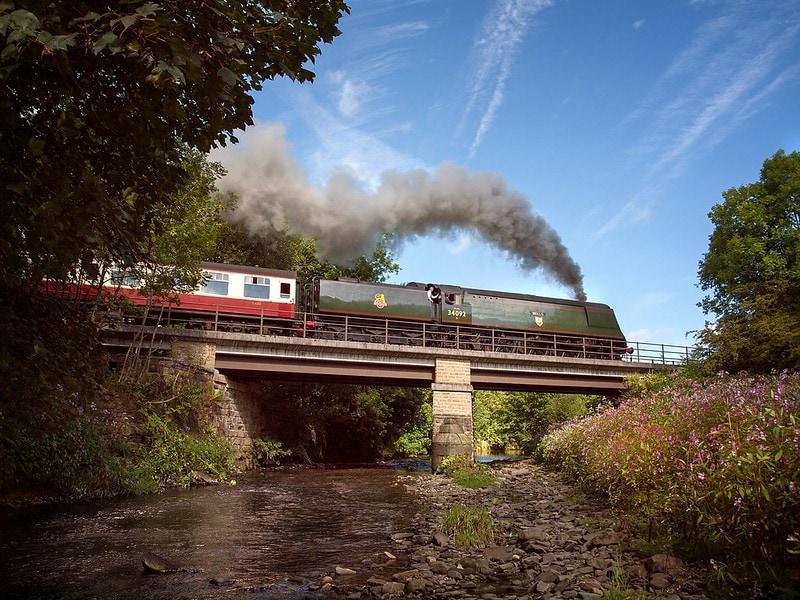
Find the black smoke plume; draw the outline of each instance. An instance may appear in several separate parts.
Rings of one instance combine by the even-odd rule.
[[[353,177],[345,174],[333,175],[324,190],[311,186],[304,172],[292,158],[281,126],[266,126],[248,134],[245,147],[226,148],[211,158],[224,164],[228,173],[220,183],[220,189],[234,193],[239,199],[232,218],[244,224],[252,234],[288,226],[293,233],[315,238],[322,257],[334,263],[345,264],[372,250],[381,233],[394,233],[398,243],[435,232],[447,235],[459,230],[471,230],[488,244],[505,251],[515,259],[522,270],[529,272],[538,269],[572,291],[576,299],[585,300],[581,271],[552,227],[534,211],[524,195],[509,189],[503,177],[493,173],[471,173],[451,163],[443,163],[432,173],[421,170],[384,172],[377,192],[366,192]]]

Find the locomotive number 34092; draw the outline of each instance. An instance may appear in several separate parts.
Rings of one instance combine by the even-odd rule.
[[[467,316],[467,312],[463,310],[457,309],[447,309],[447,316],[456,319],[456,320],[466,318]]]

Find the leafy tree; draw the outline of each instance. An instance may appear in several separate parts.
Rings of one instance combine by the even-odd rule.
[[[423,396],[423,401],[419,406],[416,416],[410,425],[399,438],[395,444],[393,454],[405,457],[419,457],[429,455],[432,441],[431,435],[433,422],[432,407],[432,397],[430,391],[425,390]]]
[[[505,403],[505,393],[494,391],[477,391],[473,397],[473,433],[475,441],[485,446],[491,454],[499,454],[505,451],[505,447],[508,442],[502,432],[502,425],[498,417]]]
[[[534,452],[539,442],[546,432],[550,423],[548,417],[548,395],[522,392],[508,392],[506,396],[506,401],[499,414],[502,434],[508,440],[508,444],[516,448],[525,455],[529,455]]]
[[[738,371],[767,372],[800,367],[800,153],[779,152],[764,162],[758,182],[723,192],[724,202],[714,206],[709,214],[715,229],[709,239],[709,248],[699,265],[700,288],[711,293],[699,303],[705,314],[717,316],[716,321],[697,334],[708,371]]]
[[[142,247],[139,254],[150,258],[125,270],[126,275],[139,281],[143,295],[149,299],[170,302],[176,293],[193,291],[202,280],[201,260],[216,246],[218,234],[224,223],[222,215],[230,207],[230,200],[218,192],[215,183],[224,172],[221,164],[208,161],[207,155],[187,148],[182,169],[188,174],[184,184],[171,195],[167,204],[159,208],[158,224],[154,223],[145,236],[137,241]]]
[[[37,281],[43,276],[65,277],[76,260],[140,258],[138,241],[158,222],[157,206],[164,206],[188,176],[183,168],[186,147],[203,152],[236,139],[234,132],[253,123],[251,93],[260,90],[264,82],[282,74],[301,82],[313,80],[314,74],[304,66],[321,53],[318,45],[339,35],[338,20],[349,10],[343,0],[276,0],[268,3],[240,1],[199,2],[132,0],[121,3],[104,2],[34,0],[0,3],[0,184],[3,219],[0,232],[0,283],[13,284],[25,279]]]
[[[264,401],[270,408],[270,436],[292,450],[295,458],[316,461],[352,462],[373,460],[392,453],[398,441],[406,431],[416,425],[425,414],[420,408],[425,402],[427,390],[399,388],[372,388],[350,385],[328,385],[297,382],[270,382],[264,386]]]
[[[392,253],[393,234],[385,234],[379,239],[375,248],[369,256],[363,255],[359,257],[349,266],[335,265],[319,259],[315,239],[295,236],[288,229],[271,231],[268,235],[251,236],[241,224],[228,222],[222,226],[216,247],[204,258],[214,261],[297,271],[300,280],[308,282],[316,278],[354,277],[364,281],[385,281],[391,273],[398,273],[399,266]]]
[[[551,426],[567,421],[577,416],[585,415],[599,399],[592,396],[564,394],[553,394],[489,391],[477,391],[474,397],[473,408],[473,427],[476,440],[485,444],[491,453],[502,453],[514,448],[525,454],[533,453],[542,437]]]
[[[203,258],[207,261],[288,270],[292,270],[294,265],[291,239],[289,231],[273,230],[269,236],[252,237],[243,225],[225,220],[219,231],[215,248]]]

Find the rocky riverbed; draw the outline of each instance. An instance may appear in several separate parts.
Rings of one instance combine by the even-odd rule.
[[[466,489],[439,475],[407,475],[399,482],[419,497],[419,510],[413,530],[394,533],[386,552],[358,564],[338,565],[332,573],[310,587],[312,596],[342,598],[350,600],[404,596],[415,598],[498,599],[545,599],[654,598],[666,600],[697,600],[709,598],[705,585],[706,574],[683,563],[679,558],[664,554],[644,555],[636,550],[636,540],[602,500],[586,496],[559,475],[528,461],[496,463],[489,468],[498,483],[493,487],[474,490]],[[441,518],[447,509],[457,503],[488,508],[496,529],[494,544],[471,550],[460,549],[440,531]]]

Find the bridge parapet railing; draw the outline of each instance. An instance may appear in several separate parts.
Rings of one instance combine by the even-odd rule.
[[[623,356],[623,360],[639,363],[650,363],[660,365],[667,365],[680,366],[685,364],[692,356],[693,348],[688,346],[684,346],[642,342],[627,342],[632,352]]]
[[[329,328],[321,331],[304,328],[303,336],[361,342],[367,342],[494,352],[606,360],[624,360],[630,362],[670,366],[679,366],[685,364],[692,354],[692,347],[641,342],[623,343],[616,341],[594,338],[495,328],[491,329],[460,325],[446,325],[349,317],[343,317],[332,333]]]
[[[234,321],[224,319],[225,305],[220,305],[214,313],[205,318],[177,319],[171,316],[163,324],[169,326],[196,328],[214,331],[228,331],[273,336],[374,343],[448,349],[606,360],[620,360],[657,365],[680,366],[690,358],[692,349],[687,346],[623,341],[530,331],[413,321],[393,320],[365,316],[304,314],[302,319],[266,314],[240,316]]]

